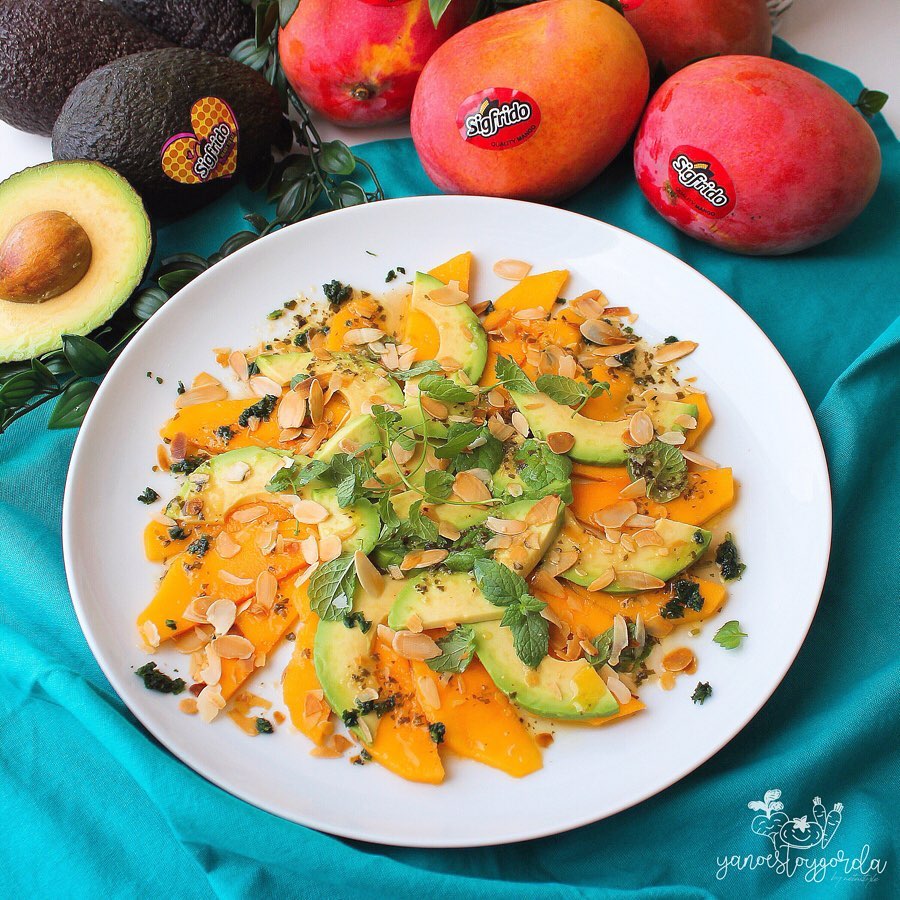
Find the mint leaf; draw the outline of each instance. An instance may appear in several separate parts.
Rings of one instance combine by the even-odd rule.
[[[422,505],[423,501],[420,500],[413,503],[409,510],[408,522],[412,532],[427,543],[434,543],[438,541],[439,535],[437,525],[422,512]]]
[[[473,393],[445,376],[432,374],[423,377],[418,385],[420,393],[446,403],[463,403],[470,402],[476,397]]]
[[[502,461],[504,452],[503,444],[490,433],[489,429],[483,427],[473,440],[484,437],[485,443],[471,451],[461,453],[455,457],[453,464],[454,473],[475,468],[482,468],[492,473],[498,469]]]
[[[442,371],[442,368],[438,362],[434,360],[423,360],[416,363],[407,370],[397,371],[390,373],[391,377],[397,378],[404,381],[422,375]]]
[[[743,639],[749,635],[741,631],[740,623],[735,619],[724,624],[716,633],[713,639],[716,643],[726,649],[737,649],[741,644]]]
[[[474,571],[477,584],[488,601],[497,606],[507,606],[516,602],[521,597],[528,594],[528,587],[523,578],[503,565],[491,559],[480,559],[475,562]]]
[[[536,381],[537,388],[555,402],[567,406],[572,406],[582,402],[590,396],[591,389],[588,385],[563,376],[545,374],[538,377]]]
[[[537,389],[518,364],[511,357],[498,356],[495,369],[498,382],[509,390],[524,394],[537,394]]]
[[[340,481],[337,487],[336,496],[339,507],[343,509],[352,506],[359,496],[358,491],[359,484],[357,476],[353,474],[349,474]]]
[[[716,550],[715,562],[719,566],[725,581],[739,580],[746,569],[746,565],[741,560],[732,534],[727,532],[725,540]]]
[[[399,413],[382,405],[374,405],[371,409],[371,414],[377,426],[384,431],[389,431],[401,421],[401,417]]]
[[[400,524],[400,520],[391,502],[390,494],[384,494],[379,500],[377,506],[378,513],[381,520],[385,527],[391,530],[397,528]]]
[[[560,493],[564,502],[570,502],[571,498],[570,478],[572,467],[572,463],[568,456],[553,453],[547,445],[534,439],[527,439],[516,452],[514,458],[517,465],[518,473],[529,494],[529,498],[539,499],[549,493]],[[564,489],[560,492],[560,483]]]
[[[670,501],[681,495],[687,484],[687,464],[680,450],[675,446],[654,439],[647,445],[626,448],[628,473],[632,481],[645,477],[647,484],[647,496],[656,502],[663,503]]]
[[[352,607],[353,596],[356,588],[356,578],[353,555],[343,555],[320,566],[310,578],[308,592],[310,608],[323,620],[328,621],[340,620]]]
[[[463,625],[455,627],[446,637],[435,641],[442,651],[440,656],[427,660],[426,663],[433,671],[441,673],[445,672],[460,673],[466,669],[474,657],[475,647],[475,634],[471,627]]]
[[[539,604],[542,609],[545,604],[532,598],[522,597],[520,601],[507,607],[500,625],[509,627],[512,632],[515,652],[521,661],[530,668],[535,669],[549,652],[549,623],[532,604],[523,603],[526,599]]]
[[[446,441],[443,446],[435,449],[434,454],[438,459],[452,459],[465,450],[479,435],[483,426],[470,423],[452,423],[449,428]]]
[[[267,491],[275,493],[287,493],[292,492],[296,493],[303,487],[325,475],[330,469],[329,464],[319,460],[312,460],[306,466],[300,467],[295,465],[281,469],[274,474],[266,486]]]
[[[424,485],[426,493],[431,497],[440,500],[448,498],[452,491],[454,481],[454,477],[450,472],[438,470],[429,470],[425,476]]]

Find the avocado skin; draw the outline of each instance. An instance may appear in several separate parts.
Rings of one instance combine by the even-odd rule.
[[[170,46],[168,41],[106,4],[93,0],[0,0],[0,119],[21,130],[48,136],[67,97],[74,86],[93,70],[125,55]]]
[[[125,14],[178,46],[205,50],[227,56],[238,42],[254,34],[254,15],[252,9],[239,0],[106,0],[106,3],[115,7]]]
[[[95,159],[123,174],[142,195],[151,212],[177,216],[196,209],[223,193],[241,174],[267,156],[286,126],[277,92],[255,71],[226,57],[192,49],[170,48],[129,55],[91,72],[70,94],[53,129],[52,149],[55,159]],[[194,102],[205,97],[219,97],[231,107],[238,125],[237,169],[234,176],[216,178],[201,184],[183,184],[170,179],[162,170],[161,150],[170,137],[192,131],[190,112]]]

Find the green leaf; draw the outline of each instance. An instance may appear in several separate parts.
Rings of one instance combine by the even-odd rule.
[[[377,506],[379,516],[383,524],[389,529],[396,529],[400,524],[400,520],[391,502],[389,494],[384,494],[379,500]]]
[[[866,118],[870,118],[877,114],[884,106],[889,98],[888,94],[880,91],[863,88],[855,104],[854,104]]]
[[[519,659],[530,668],[535,669],[549,652],[549,622],[534,608],[525,607],[522,603],[516,603],[507,608],[500,625],[510,628],[513,636],[514,648]],[[544,604],[536,600],[542,609]]]
[[[516,602],[524,595],[528,594],[528,587],[525,580],[505,566],[491,559],[480,559],[475,562],[474,571],[477,584],[487,600],[491,603],[498,606],[507,606]]]
[[[183,252],[169,255],[161,260],[158,274],[179,269],[188,268],[196,269],[198,271],[203,271],[208,268],[208,263],[205,258],[195,253],[189,252]]]
[[[718,629],[713,639],[718,644],[726,649],[736,649],[741,645],[743,638],[749,636],[742,631],[739,621],[733,620],[726,623]]]
[[[255,32],[256,46],[262,48],[274,30],[278,23],[279,9],[279,3],[275,0],[263,0],[258,5],[256,9]]]
[[[572,406],[582,402],[590,396],[590,389],[588,385],[563,376],[546,374],[538,377],[536,383],[538,390],[546,394],[555,402],[567,406]]]
[[[426,493],[432,498],[439,500],[443,500],[449,497],[452,491],[454,480],[453,474],[447,471],[435,470],[431,470],[426,473],[424,484]]]
[[[160,288],[170,296],[177,292],[200,274],[197,269],[189,268],[184,268],[165,273],[158,277],[157,282]]]
[[[42,393],[40,376],[32,370],[25,370],[10,377],[0,385],[0,407],[12,409],[26,405],[37,394]]]
[[[451,0],[429,0],[429,8],[434,26],[437,27],[442,17],[450,4]]]
[[[146,321],[168,301],[169,296],[165,291],[158,287],[152,286],[138,292],[135,296],[132,302],[132,310],[135,316],[142,321]]]
[[[366,203],[368,199],[363,189],[356,183],[350,181],[346,181],[337,186],[337,192],[338,198],[341,207],[349,207]]]
[[[537,389],[518,364],[511,358],[503,356],[498,356],[495,369],[498,382],[504,385],[508,390],[523,394],[532,394],[537,393]]]
[[[474,657],[475,649],[475,633],[471,627],[463,625],[455,628],[445,637],[435,641],[442,651],[440,656],[427,660],[426,664],[434,671],[440,673],[446,672],[457,673],[464,672]]]
[[[418,500],[409,508],[408,521],[409,525],[413,532],[427,543],[434,543],[438,541],[439,534],[437,525],[422,512],[422,506],[423,500]]]
[[[417,376],[440,371],[442,370],[441,365],[434,360],[424,360],[414,364],[413,366],[406,370],[402,371],[391,372],[392,377],[405,381]]]
[[[346,508],[352,506],[358,497],[358,488],[359,482],[355,474],[349,474],[342,479],[338,484],[336,491],[336,497],[340,508]]]
[[[263,231],[269,224],[268,220],[262,215],[255,213],[248,213],[243,218],[255,229],[259,232]]]
[[[423,377],[419,383],[419,392],[429,397],[447,403],[463,403],[470,402],[475,399],[475,394],[448,378],[440,375],[431,374]]]
[[[252,243],[260,237],[255,231],[243,230],[233,235],[224,241],[219,250],[219,255],[223,258]]]
[[[32,371],[40,383],[42,387],[46,388],[55,387],[57,383],[53,374],[41,360],[36,357],[31,360],[31,367]]]
[[[78,381],[72,383],[62,394],[56,404],[48,422],[48,429],[64,429],[78,427],[82,422],[89,406],[99,386],[92,381]]]
[[[453,471],[458,472],[475,468],[481,468],[493,473],[498,469],[502,461],[504,453],[503,444],[496,438],[491,435],[488,428],[484,427],[476,438],[485,437],[485,443],[471,451],[462,453],[455,457],[453,464]]]
[[[668,502],[681,495],[687,483],[687,464],[679,448],[654,439],[648,444],[642,446],[626,448],[628,458],[627,467],[630,478],[634,481],[642,477],[647,480],[647,496],[659,503]]]
[[[322,169],[332,175],[346,176],[352,174],[356,167],[356,160],[350,148],[340,139],[322,143],[319,159],[319,163]]]
[[[529,492],[535,495],[537,499],[549,493],[556,493],[561,485],[565,487],[569,485],[572,467],[572,463],[568,456],[553,453],[547,444],[528,438],[516,452],[514,457],[520,477]]]
[[[345,613],[351,611],[356,582],[353,554],[343,555],[320,566],[310,578],[308,592],[310,607],[323,621],[334,621],[342,619]]]
[[[435,449],[433,454],[439,459],[452,459],[465,450],[478,436],[483,426],[471,423],[453,423],[448,430],[447,437],[444,445]]]
[[[231,50],[230,57],[234,60],[251,68],[258,72],[262,72],[267,63],[270,51],[269,46],[258,47],[255,38],[251,37],[241,41]]]
[[[279,14],[281,28],[286,26],[296,10],[300,0],[279,0]]]
[[[732,533],[727,533],[725,539],[716,550],[715,562],[721,569],[723,580],[728,581],[739,580],[747,567],[741,560]]]
[[[302,467],[295,465],[281,469],[274,474],[266,486],[266,490],[273,493],[296,493],[312,481],[319,478],[331,469],[329,464],[321,460],[313,460],[308,464]]]
[[[713,691],[710,684],[707,682],[699,682],[691,696],[693,703],[703,705],[708,698],[712,695]]]
[[[94,341],[84,336],[67,334],[62,336],[64,353],[72,369],[76,374],[84,376],[96,376],[105,373],[111,364],[110,354],[102,347]]]

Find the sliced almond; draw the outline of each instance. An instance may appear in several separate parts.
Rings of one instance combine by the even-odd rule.
[[[527,438],[530,432],[530,429],[526,418],[518,409],[511,414],[511,424],[521,436]]]
[[[606,679],[606,686],[619,704],[625,705],[631,701],[632,697],[630,690],[625,685],[617,675],[614,674]]]
[[[672,362],[682,358],[690,354],[697,348],[698,344],[692,341],[677,341],[672,343],[660,345],[655,349],[653,354],[655,362],[660,365]]]
[[[297,588],[301,586],[309,580],[314,572],[318,569],[320,563],[317,562],[310,565],[295,579],[294,584]]]
[[[591,343],[602,346],[606,346],[612,343],[613,340],[621,337],[621,332],[599,319],[589,319],[582,323],[579,330],[584,338]]]
[[[434,419],[442,421],[447,419],[449,414],[449,410],[446,404],[427,396],[420,396],[420,402],[425,412]]]
[[[561,599],[565,598],[566,594],[565,590],[555,577],[543,568],[539,568],[532,577],[532,587],[536,590]]]
[[[189,389],[177,397],[174,404],[176,409],[182,409],[194,405],[223,400],[227,398],[227,392],[221,384],[215,383]]]
[[[625,570],[617,573],[616,580],[624,588],[635,590],[652,590],[661,588],[665,586],[665,582],[660,579],[642,572]]]
[[[720,468],[720,464],[710,458],[691,450],[682,450],[682,454],[687,461],[703,468],[713,469]]]
[[[317,538],[313,535],[309,535],[300,542],[300,552],[307,564],[311,565],[319,561],[319,550]]]
[[[615,614],[613,622],[613,632],[610,650],[609,665],[614,666],[618,664],[622,651],[628,646],[629,640],[627,624],[623,616]]]
[[[342,542],[340,536],[333,534],[320,539],[318,544],[319,560],[323,563],[336,559],[340,556],[342,548]]]
[[[239,380],[243,382],[248,381],[249,375],[249,367],[247,359],[243,352],[236,350],[231,353],[228,359],[229,365]]]
[[[427,292],[426,295],[432,302],[442,306],[453,306],[467,303],[469,296],[466,292],[461,291],[458,281],[451,281],[448,285],[442,285]]]
[[[226,634],[234,624],[237,613],[237,608],[233,601],[226,599],[219,599],[211,603],[207,611],[206,617],[209,624],[213,626],[215,634],[219,636]]]
[[[354,565],[357,576],[364,591],[372,597],[380,597],[384,589],[384,577],[363,552],[358,550],[354,555]]]
[[[512,426],[503,422],[498,415],[495,414],[488,419],[488,428],[492,436],[503,442],[511,438],[514,433],[516,433],[516,429]]]
[[[670,431],[657,436],[659,441],[668,445],[679,446],[685,442],[685,436],[682,432]]]
[[[525,521],[528,525],[537,526],[543,525],[551,522],[555,520],[558,514],[561,501],[559,497],[555,495],[547,495],[531,507],[525,517]]]
[[[214,631],[210,626],[198,626],[173,637],[171,643],[179,653],[187,654],[191,654],[200,650],[208,644],[212,637]]]
[[[512,536],[508,535],[500,535],[498,534],[486,541],[484,545],[486,550],[506,549],[512,546]]]
[[[665,654],[662,659],[662,664],[665,670],[669,672],[679,672],[685,670],[693,663],[695,658],[693,652],[688,648],[684,647],[680,647]]]
[[[493,273],[503,279],[513,281],[520,281],[526,277],[532,269],[532,265],[522,260],[505,258],[494,263],[493,268]]]
[[[237,586],[244,586],[252,583],[254,579],[238,576],[226,570],[222,569],[217,574],[217,578],[225,583]]]
[[[226,702],[218,685],[208,684],[199,694],[196,701],[197,705],[197,710],[201,718],[204,722],[209,723],[213,721],[221,710],[225,707]]]
[[[619,496],[624,499],[636,499],[646,496],[647,485],[646,478],[642,477],[633,481],[619,492]]]
[[[514,313],[514,318],[521,321],[535,321],[547,318],[547,311],[542,307],[532,307],[519,310]]]
[[[145,642],[150,649],[155,649],[159,647],[160,641],[160,636],[158,628],[153,622],[148,620],[144,622],[141,628],[142,636]]]
[[[318,524],[326,520],[330,515],[329,510],[321,504],[312,500],[297,500],[292,507],[292,515],[300,524]]]
[[[221,660],[214,642],[207,645],[202,656],[204,661],[203,666],[198,673],[198,678],[207,685],[216,685],[221,681],[222,669]]]
[[[657,520],[651,516],[638,513],[630,517],[624,523],[626,527],[633,528],[647,528],[651,529],[655,528],[656,522]]]
[[[456,475],[453,484],[453,491],[460,500],[469,503],[481,503],[492,499],[491,491],[483,481],[467,470],[463,470]]]
[[[574,358],[568,354],[564,354],[561,358],[558,365],[558,374],[564,377],[574,379],[578,370],[576,362]]]
[[[284,430],[300,429],[306,420],[307,402],[305,398],[295,391],[289,391],[280,402],[277,413],[277,421],[280,428]]]
[[[344,341],[345,345],[353,345],[358,346],[368,344],[377,341],[384,336],[384,332],[378,328],[368,327],[349,329],[344,335]]]
[[[652,420],[646,412],[642,410],[635,413],[631,418],[629,423],[628,432],[636,445],[640,446],[648,444],[653,440],[655,432]]]
[[[629,518],[637,513],[637,504],[632,500],[624,499],[595,511],[592,516],[592,520],[599,526],[603,528],[620,528]]]
[[[555,453],[561,455],[568,453],[574,445],[575,441],[574,435],[568,432],[553,432],[547,435],[547,442],[551,450]]]
[[[438,525],[438,530],[440,535],[450,541],[455,541],[459,539],[461,535],[461,533],[459,529],[447,522],[440,522]]]
[[[542,568],[555,577],[572,568],[578,561],[580,554],[577,550],[573,549],[549,554]]]
[[[198,597],[189,603],[181,617],[187,620],[202,625],[208,624],[207,619],[207,612],[214,599],[209,597]]]
[[[646,528],[638,531],[633,535],[633,541],[637,547],[652,546],[661,546],[665,543],[662,537],[654,528]]]
[[[241,545],[234,539],[230,533],[222,530],[216,538],[214,544],[214,551],[223,559],[230,559],[237,555],[241,549]]]
[[[274,604],[277,595],[278,583],[273,573],[266,569],[259,573],[256,580],[256,602],[269,611]]]
[[[435,680],[428,676],[420,676],[417,681],[419,689],[419,694],[421,698],[427,706],[433,709],[439,709],[441,705],[440,695]]]
[[[616,578],[616,571],[611,567],[589,584],[587,589],[591,592],[601,591],[614,581]]]
[[[415,455],[416,450],[415,446],[409,449],[404,448],[399,441],[395,441],[391,444],[390,451],[395,462],[401,466],[405,465],[411,461]]]
[[[406,554],[400,565],[400,570],[405,571],[432,566],[441,563],[449,554],[448,550],[436,549],[431,550],[414,550]]]
[[[696,418],[688,414],[679,414],[674,420],[674,424],[678,425],[686,429],[691,430],[696,428],[698,423]]]
[[[314,425],[318,425],[322,422],[324,413],[324,394],[321,385],[317,379],[311,380],[308,401],[310,419]]]
[[[254,645],[246,638],[239,635],[227,634],[217,639],[214,643],[214,645],[219,656],[224,659],[249,659],[254,653]]]
[[[527,526],[525,522],[520,520],[490,516],[484,521],[487,528],[497,534],[508,535],[513,536],[521,534],[526,530]]]
[[[425,660],[434,658],[441,655],[441,649],[430,636],[424,633],[415,633],[401,629],[394,634],[391,644],[394,651],[403,658],[414,660]]]
[[[407,619],[405,625],[407,630],[416,633],[421,633],[424,629],[423,621],[419,615],[413,612]]]
[[[261,397],[269,395],[280,397],[282,393],[282,386],[269,377],[261,375],[254,375],[249,380],[249,385],[251,390],[256,396]]]
[[[267,508],[262,505],[254,505],[240,508],[231,513],[231,519],[238,523],[245,524],[256,520],[267,514]]]

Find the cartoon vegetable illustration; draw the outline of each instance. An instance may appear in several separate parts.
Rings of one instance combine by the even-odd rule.
[[[754,832],[768,837],[772,841],[778,862],[787,863],[791,849],[807,850],[816,847],[826,848],[839,827],[842,816],[843,804],[837,803],[827,814],[820,797],[813,798],[812,817],[805,815],[801,817],[789,818],[783,810],[784,804],[780,802],[781,790],[775,789],[766,792],[762,801],[750,801],[747,808],[761,812],[752,820],[751,827]]]

